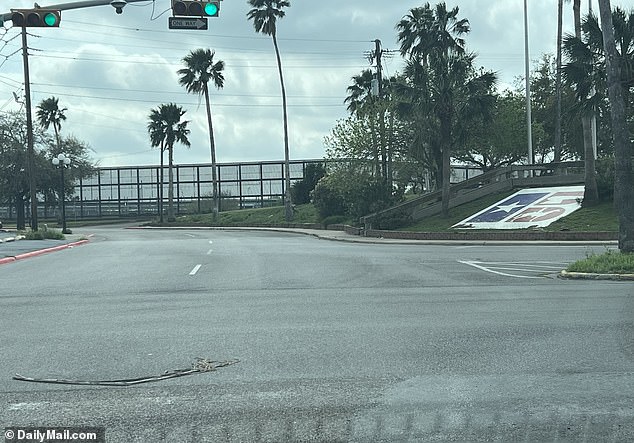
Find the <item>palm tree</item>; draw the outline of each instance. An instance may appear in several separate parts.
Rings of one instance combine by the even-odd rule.
[[[153,146],[163,143],[168,152],[169,176],[168,197],[168,222],[175,221],[173,202],[173,152],[174,144],[178,142],[188,147],[191,145],[187,137],[191,131],[187,127],[189,121],[181,121],[181,117],[187,112],[175,104],[171,103],[169,104],[162,104],[156,109],[151,110],[149,117],[148,130],[151,142]]]
[[[283,18],[285,15],[283,8],[290,7],[290,2],[287,0],[248,0],[249,5],[253,7],[247,14],[248,20],[253,20],[253,24],[256,32],[271,36],[272,38],[276,55],[282,95],[283,115],[284,142],[285,152],[285,218],[287,222],[291,221],[293,217],[290,184],[290,163],[289,146],[288,123],[286,94],[283,77],[281,61],[276,34],[277,26],[277,20]]]
[[[37,115],[38,121],[42,127],[46,130],[52,125],[54,130],[58,151],[60,148],[60,138],[61,122],[67,119],[64,113],[68,108],[59,109],[58,99],[54,97],[46,98],[37,106]]]
[[[433,10],[428,2],[421,7],[413,8],[396,26],[398,32],[398,40],[401,46],[400,51],[403,56],[407,56],[411,59],[421,60],[423,65],[427,65],[431,54],[438,51],[446,54],[451,51],[464,54],[465,41],[460,37],[470,32],[469,20],[465,19],[458,19],[459,8],[455,7],[448,12],[445,2],[440,2]]]
[[[583,206],[592,206],[597,204],[599,200],[595,169],[596,169],[592,137],[592,115],[593,111],[583,113],[581,118],[583,135],[584,149],[584,178],[585,184],[583,202]],[[574,0],[573,4],[574,20],[575,35],[579,40],[581,37],[581,0]]]
[[[217,89],[223,88],[224,84],[224,77],[222,72],[225,65],[221,59],[214,63],[215,51],[201,48],[190,52],[183,60],[186,67],[178,71],[180,85],[184,86],[189,93],[201,94],[205,97],[210,144],[212,168],[213,195],[212,198],[212,217],[215,222],[219,211],[217,173],[215,141],[214,137],[209,92],[208,84],[211,80]]]
[[[620,27],[613,22],[613,16],[609,0],[599,0],[600,17],[603,28],[603,39],[606,63],[610,109],[615,150],[615,193],[614,198],[619,220],[619,248],[621,252],[634,253],[634,174],[632,168],[632,144],[627,124],[626,107],[620,62],[615,41],[615,30]],[[628,51],[622,49],[622,55]],[[629,16],[634,18],[634,13]]]
[[[414,85],[421,93],[419,105],[432,111],[437,121],[437,145],[442,156],[442,214],[447,218],[449,208],[451,165],[451,150],[453,142],[455,120],[461,107],[460,100],[465,103],[475,97],[475,87],[483,97],[480,101],[483,105],[488,101],[492,107],[493,101],[483,99],[490,91],[490,87],[497,81],[494,73],[483,73],[478,76],[474,75],[472,65],[475,55],[465,53],[465,42],[462,36],[470,31],[468,19],[458,19],[459,7],[448,10],[444,1],[432,8],[429,3],[411,10],[397,25],[401,53],[410,57],[410,71],[420,84]]]
[[[372,94],[372,83],[375,76],[370,69],[365,69],[358,75],[352,77],[353,83],[347,87],[348,96],[344,100],[350,113],[361,119],[368,118],[371,133],[372,147],[372,152],[376,177],[379,177],[381,172],[376,127],[376,122],[377,118],[375,105],[377,100]]]
[[[163,204],[163,194],[164,172],[165,131],[165,124],[162,118],[160,111],[152,110],[150,116],[149,115],[150,120],[147,127],[150,137],[151,147],[160,147],[160,172],[158,196],[158,207],[160,223],[164,223]]]

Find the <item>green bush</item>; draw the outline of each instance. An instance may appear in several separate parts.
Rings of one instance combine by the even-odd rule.
[[[319,181],[312,194],[314,204],[321,218],[326,218],[335,215],[344,215],[346,212],[346,206],[342,195],[338,190],[330,177],[324,177]]]
[[[401,200],[402,194],[395,194],[389,185],[365,171],[352,168],[338,170],[321,179],[313,192],[313,201],[322,218],[334,215],[346,215],[353,218],[358,218],[368,214],[376,212],[391,206]]]
[[[25,239],[30,240],[42,240],[47,239],[62,240],[65,238],[62,232],[54,229],[48,229],[45,225],[43,228],[37,231],[29,231],[25,233]]]
[[[375,229],[388,230],[392,230],[400,228],[411,225],[413,222],[411,215],[409,212],[401,209],[401,210],[391,212],[387,214],[381,214],[376,217],[372,220],[372,225]]]
[[[348,217],[344,215],[333,215],[328,217],[327,217],[322,220],[322,224],[326,227],[330,225],[339,224],[345,223],[348,219]]]
[[[303,204],[310,203],[311,193],[315,188],[320,179],[324,176],[326,172],[324,166],[318,163],[311,163],[306,166],[303,179],[296,182],[291,186],[291,196],[293,203],[298,205]]]

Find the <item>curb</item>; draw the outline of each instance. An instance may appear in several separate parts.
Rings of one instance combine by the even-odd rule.
[[[89,242],[89,240],[80,240],[78,241],[53,247],[47,248],[42,249],[25,253],[10,257],[5,257],[0,260],[0,264],[10,263],[15,261],[29,258],[41,255],[52,252],[68,249],[85,244]]]
[[[5,239],[0,239],[0,243],[12,242],[14,241],[21,240],[25,238],[25,236],[19,235],[18,235],[14,237],[3,238]]]
[[[519,244],[529,246],[588,246],[595,245],[600,246],[617,244],[617,241],[603,240],[554,240],[506,239],[502,240],[488,239],[442,239],[404,238],[373,236],[362,236],[350,234],[337,230],[326,230],[303,228],[266,227],[255,226],[251,227],[243,226],[132,226],[125,229],[174,230],[195,230],[202,231],[207,230],[230,231],[254,231],[279,232],[302,235],[312,236],[322,240],[361,244],[394,245],[424,245],[447,246],[515,246]],[[339,236],[332,235],[333,232],[339,232]]]
[[[634,281],[634,274],[606,274],[592,273],[572,272],[568,272],[564,270],[559,273],[559,278],[572,279],[595,280],[629,281]]]

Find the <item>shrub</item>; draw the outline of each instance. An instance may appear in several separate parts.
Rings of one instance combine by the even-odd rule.
[[[42,240],[47,239],[62,240],[65,238],[62,232],[57,230],[52,229],[48,229],[45,224],[44,227],[37,231],[29,231],[25,233],[25,239],[30,240]]]
[[[352,168],[345,168],[336,171],[321,179],[313,192],[313,200],[322,218],[334,215],[346,215],[353,218],[358,218],[368,214],[376,212],[391,206],[400,200],[402,194],[394,194],[389,185],[365,171]]]
[[[311,193],[315,188],[320,179],[325,176],[325,169],[323,165],[318,163],[311,163],[306,166],[303,179],[296,182],[291,186],[291,197],[294,204],[303,204],[310,203]]]
[[[322,220],[322,224],[326,227],[330,225],[338,224],[342,224],[348,220],[348,217],[344,215],[333,215],[328,217],[327,217]]]
[[[387,214],[381,214],[376,217],[372,220],[372,226],[376,229],[388,230],[392,230],[407,226],[412,224],[412,219],[411,214],[407,211],[401,209],[401,210],[391,212]]]
[[[319,213],[320,217],[324,218],[335,215],[344,215],[346,212],[346,206],[342,195],[335,187],[333,181],[328,177],[324,177],[319,182],[312,193],[314,204]]]

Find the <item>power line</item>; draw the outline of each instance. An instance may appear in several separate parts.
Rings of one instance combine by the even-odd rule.
[[[87,61],[114,63],[137,64],[175,66],[183,64],[181,60],[171,62],[169,61],[164,62],[133,59],[130,59],[130,56],[126,56],[122,55],[125,59],[90,58],[73,56],[60,56],[45,54],[39,54],[35,53],[32,57],[38,57],[64,60]],[[283,69],[321,69],[325,68],[334,69],[340,69],[359,68],[363,66],[359,65],[290,65],[286,64]],[[231,63],[224,65],[228,68],[245,68],[268,69],[278,69],[277,65],[250,65],[230,64]],[[45,51],[39,50],[37,50],[43,52]]]
[[[43,86],[67,88],[78,89],[89,89],[122,92],[152,93],[176,95],[184,95],[191,96],[192,94],[186,92],[180,91],[148,90],[137,89],[119,88],[100,87],[92,86],[70,85],[32,82],[31,84],[35,86]],[[262,94],[229,94],[222,92],[216,92],[211,95],[217,97],[240,97],[263,98],[280,98],[280,94],[270,94],[266,95]],[[289,98],[300,98],[323,99],[340,99],[340,96],[325,96],[321,95],[317,96],[301,95],[288,95]]]
[[[86,98],[98,100],[121,101],[144,103],[150,103],[155,104],[157,100],[150,100],[114,97],[105,97],[86,95],[76,94],[56,93],[56,95],[68,97],[82,98]],[[214,103],[212,107],[253,107],[257,108],[262,107],[278,107],[282,104],[232,104]],[[344,105],[338,102],[337,104],[289,104],[288,107],[340,107]],[[178,105],[198,106],[200,103],[183,102],[179,102]],[[33,92],[40,94],[50,94],[50,91],[44,91],[34,90]]]

